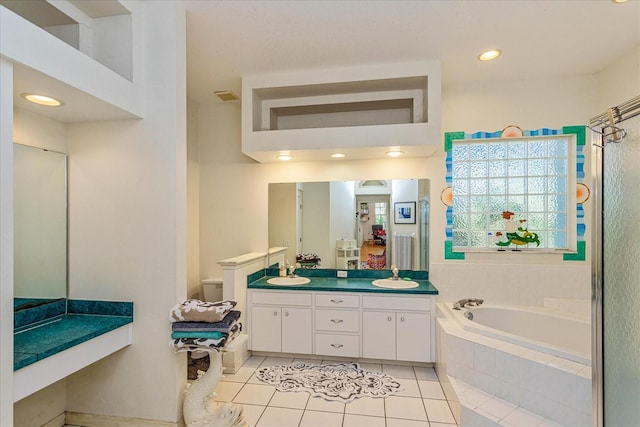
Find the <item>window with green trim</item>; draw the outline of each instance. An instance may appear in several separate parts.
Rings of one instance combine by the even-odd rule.
[[[456,139],[452,141],[452,164],[451,168],[452,186],[452,243],[455,251],[508,249],[576,251],[576,134],[510,138]]]

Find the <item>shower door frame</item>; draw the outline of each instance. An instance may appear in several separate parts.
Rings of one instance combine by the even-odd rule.
[[[603,260],[604,256],[603,235],[603,181],[604,150],[602,146],[602,137],[593,136],[593,159],[592,186],[594,209],[593,224],[592,289],[592,338],[592,421],[593,427],[603,427],[604,423],[603,412],[603,371],[602,310]]]
[[[592,274],[592,383],[592,427],[604,427],[604,393],[603,308],[604,254],[604,222],[603,218],[604,210],[604,164],[606,141],[612,134],[604,131],[605,127],[600,134],[594,127],[607,126],[606,119],[609,126],[618,129],[615,124],[628,120],[640,115],[640,95],[597,116],[590,119],[590,128],[592,132],[592,191],[594,207],[593,223]]]

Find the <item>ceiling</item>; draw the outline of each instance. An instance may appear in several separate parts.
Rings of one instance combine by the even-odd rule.
[[[242,75],[437,59],[441,61],[443,85],[580,75],[597,73],[640,43],[640,0],[615,5],[611,0],[373,0],[247,0],[243,1],[195,0],[180,0],[187,13],[187,82],[189,99],[196,103],[222,102],[214,95],[214,91],[231,90],[240,95]],[[24,68],[16,72],[15,97],[17,105],[63,122],[131,118],[130,114],[71,88],[60,87],[62,83]],[[42,24],[64,23],[65,15],[57,12],[46,1],[0,0],[7,7],[20,9],[23,15]],[[65,93],[66,108],[48,109],[30,104],[20,98],[18,93],[36,90],[54,94]],[[117,1],[91,0],[72,0],[73,5],[81,5],[85,13],[93,17],[115,15],[127,12]],[[501,48],[504,54],[494,62],[482,63],[475,58],[487,48]],[[44,5],[46,14],[38,12]]]
[[[219,102],[212,92],[219,90],[233,90],[240,95],[241,75],[434,59],[441,60],[443,85],[478,82],[544,78],[597,73],[640,43],[640,0],[615,5],[611,0],[487,0],[359,1],[213,1],[183,1],[187,11],[188,66],[188,97],[195,102]],[[482,50],[499,47],[504,54],[494,62],[482,63],[475,58]]]

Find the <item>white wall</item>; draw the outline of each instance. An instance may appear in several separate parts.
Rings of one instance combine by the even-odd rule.
[[[336,241],[346,236],[346,238],[355,238],[355,220],[354,216],[355,208],[355,189],[354,182],[350,181],[329,182],[330,193],[329,210],[327,214],[330,227],[328,238],[329,256],[326,258],[331,264],[323,262],[322,266],[326,268],[335,268],[336,256]]]
[[[618,105],[640,95],[640,45],[638,45],[598,74],[597,110],[590,117],[596,116],[610,108]]]
[[[302,235],[302,248],[304,253],[317,253],[321,260],[321,266],[324,268],[333,268],[330,266],[335,266],[335,261],[331,262],[330,235],[331,237],[330,208],[330,188],[329,183],[323,182],[308,182],[300,184],[303,191]]]
[[[201,288],[199,260],[199,243],[200,236],[199,227],[200,223],[199,216],[199,197],[200,191],[199,178],[198,147],[197,130],[196,121],[192,119],[187,122],[188,127],[187,134],[187,248],[187,294],[188,298],[204,299]],[[193,116],[197,108],[192,105],[188,105],[187,110],[188,116]]]
[[[439,200],[439,194],[445,186],[445,154],[442,149],[430,158],[276,164],[258,164],[240,153],[239,126],[239,111],[229,106],[201,105],[198,112],[201,161],[202,202],[213,212],[219,201],[244,203],[248,210],[256,213],[251,222],[220,215],[201,220],[201,236],[215,235],[223,241],[234,237],[234,246],[201,246],[201,277],[220,275],[213,261],[248,252],[265,252],[267,243],[267,217],[258,213],[266,211],[266,187],[269,182],[374,179],[408,179],[417,177],[430,179],[431,197],[430,258],[430,275],[434,284],[440,289],[440,299],[450,300],[471,296],[484,297],[496,303],[540,304],[543,296],[586,298],[590,297],[590,255],[587,247],[587,260],[583,262],[565,262],[557,255],[528,255],[516,258],[509,254],[505,257],[468,256],[466,261],[444,260],[445,207]],[[516,80],[490,84],[484,83],[454,85],[443,88],[443,131],[495,131],[510,125],[517,125],[525,129],[586,124],[589,118],[598,113],[598,78],[590,75],[532,80]],[[585,223],[591,223],[591,204],[587,201]],[[590,163],[590,152],[586,149],[586,165]],[[588,225],[586,239],[590,240],[590,229]]]
[[[271,186],[269,190],[269,199],[274,202],[268,204],[268,215],[270,219],[269,226],[271,227],[269,231],[270,247],[287,247],[285,255],[285,260],[290,260],[290,263],[295,263],[297,230],[296,220],[297,216],[297,187],[295,183],[287,183],[282,185]]]
[[[70,191],[70,298],[134,301],[133,344],[68,378],[67,411],[175,422],[181,417],[181,399],[186,380],[185,356],[175,354],[168,346],[170,330],[168,319],[168,310],[186,295],[186,200],[186,102],[185,15],[180,2],[140,2],[141,23],[139,46],[144,48],[144,65],[141,76],[147,108],[143,120],[132,121],[82,123],[69,125],[68,140]]]

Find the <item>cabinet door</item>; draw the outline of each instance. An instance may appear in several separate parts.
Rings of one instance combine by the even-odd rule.
[[[311,308],[300,308],[282,307],[282,352],[289,353],[312,354],[313,331],[312,328],[312,313]]]
[[[397,357],[397,360],[425,362],[432,362],[431,357],[430,315],[426,313],[408,313],[398,312],[396,316]]]
[[[253,306],[251,310],[251,350],[259,351],[281,352],[281,309],[278,307]]]
[[[394,312],[385,312],[363,311],[362,316],[362,357],[368,358],[396,360],[396,316]]]

